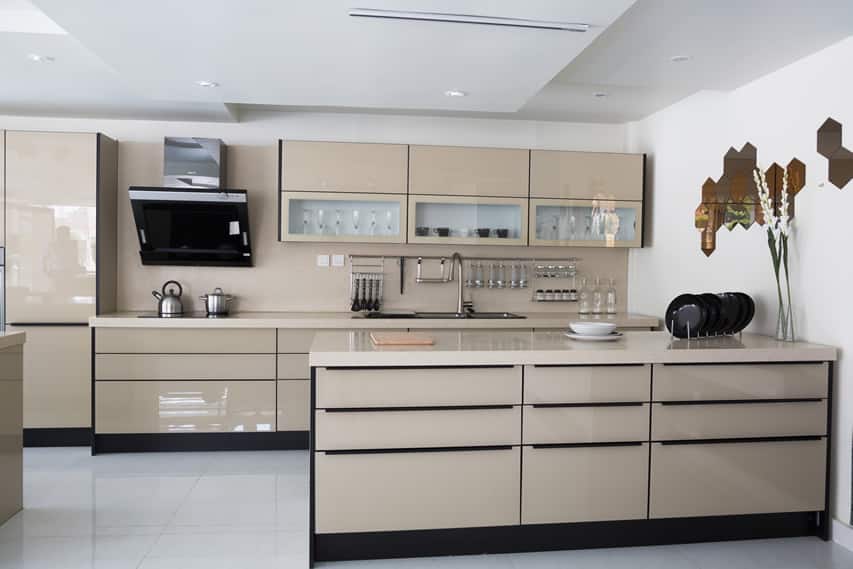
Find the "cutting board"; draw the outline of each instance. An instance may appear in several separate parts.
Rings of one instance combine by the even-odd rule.
[[[374,344],[378,346],[394,346],[417,345],[434,345],[434,339],[430,336],[424,334],[404,332],[371,332],[371,338]]]

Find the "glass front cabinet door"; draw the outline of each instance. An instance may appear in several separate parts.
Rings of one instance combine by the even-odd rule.
[[[423,196],[411,195],[409,202],[408,243],[459,244],[527,245],[527,198],[497,198],[450,196]]]
[[[594,200],[530,199],[530,245],[559,246],[614,247],[642,247],[642,202],[606,200],[604,199]]]
[[[323,242],[328,241],[371,243],[405,243],[406,195],[307,192],[282,191],[281,241]]]

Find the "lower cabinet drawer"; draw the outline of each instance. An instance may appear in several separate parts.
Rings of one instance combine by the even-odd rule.
[[[95,333],[95,349],[97,353],[145,353],[158,354],[175,353],[179,354],[196,353],[209,353],[213,354],[224,353],[276,353],[276,334],[274,329],[228,329],[220,328],[202,329],[198,328],[178,329],[158,327],[156,328],[96,328]]]
[[[523,446],[522,499],[522,524],[529,524],[641,519],[646,518],[647,508],[649,443],[627,446],[551,447],[540,448]]]
[[[317,369],[316,388],[316,408],[353,407],[370,407],[517,404],[521,404],[521,367],[460,367],[456,368],[395,368],[333,369],[321,368]]]
[[[113,381],[109,382],[96,382],[96,432],[100,434],[119,433],[244,432],[274,431],[276,423],[275,394],[275,381]]]
[[[335,533],[519,525],[520,463],[520,446],[498,449],[427,452],[343,454],[315,453],[315,525],[317,533]]]
[[[812,511],[824,510],[825,500],[826,438],[821,440],[671,444],[652,443],[651,457],[650,518],[659,518]]]
[[[664,405],[657,403],[652,405],[652,441],[727,438],[737,438],[810,435],[825,435],[827,424],[827,400],[820,401],[773,403],[679,405]]]
[[[274,354],[265,355],[249,354],[179,354],[160,355],[138,354],[97,354],[96,359],[95,376],[96,380],[250,380],[276,379],[276,360]]]
[[[523,443],[527,444],[647,441],[649,432],[649,403],[639,405],[623,406],[573,407],[539,407],[525,405],[523,413]]]
[[[628,402],[649,401],[650,392],[651,365],[610,366],[537,366],[525,365],[524,403]]]
[[[653,401],[747,400],[752,399],[826,398],[828,389],[828,365],[824,363],[793,363],[789,364],[675,365],[654,364]]]
[[[520,405],[496,409],[447,409],[339,412],[341,411],[317,411],[315,425],[315,448],[319,450],[368,449],[508,445],[520,444],[521,416]]]
[[[310,373],[309,358],[308,354],[279,354],[277,357],[277,379],[310,379]]]
[[[277,403],[277,431],[308,431],[310,427],[310,380],[279,380],[277,384],[277,391],[276,395]]]

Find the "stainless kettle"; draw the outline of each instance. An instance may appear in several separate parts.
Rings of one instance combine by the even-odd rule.
[[[158,291],[152,291],[152,295],[159,300],[158,311],[160,317],[174,317],[183,315],[183,305],[181,300],[182,288],[179,282],[171,280],[163,284],[162,288],[162,292]],[[177,286],[177,295],[174,288],[167,289],[168,284]]]

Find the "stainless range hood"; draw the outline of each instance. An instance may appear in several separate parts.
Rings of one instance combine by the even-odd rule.
[[[182,137],[166,137],[164,141],[164,170],[163,183],[164,187],[218,189],[226,185],[226,145],[219,139]]]

